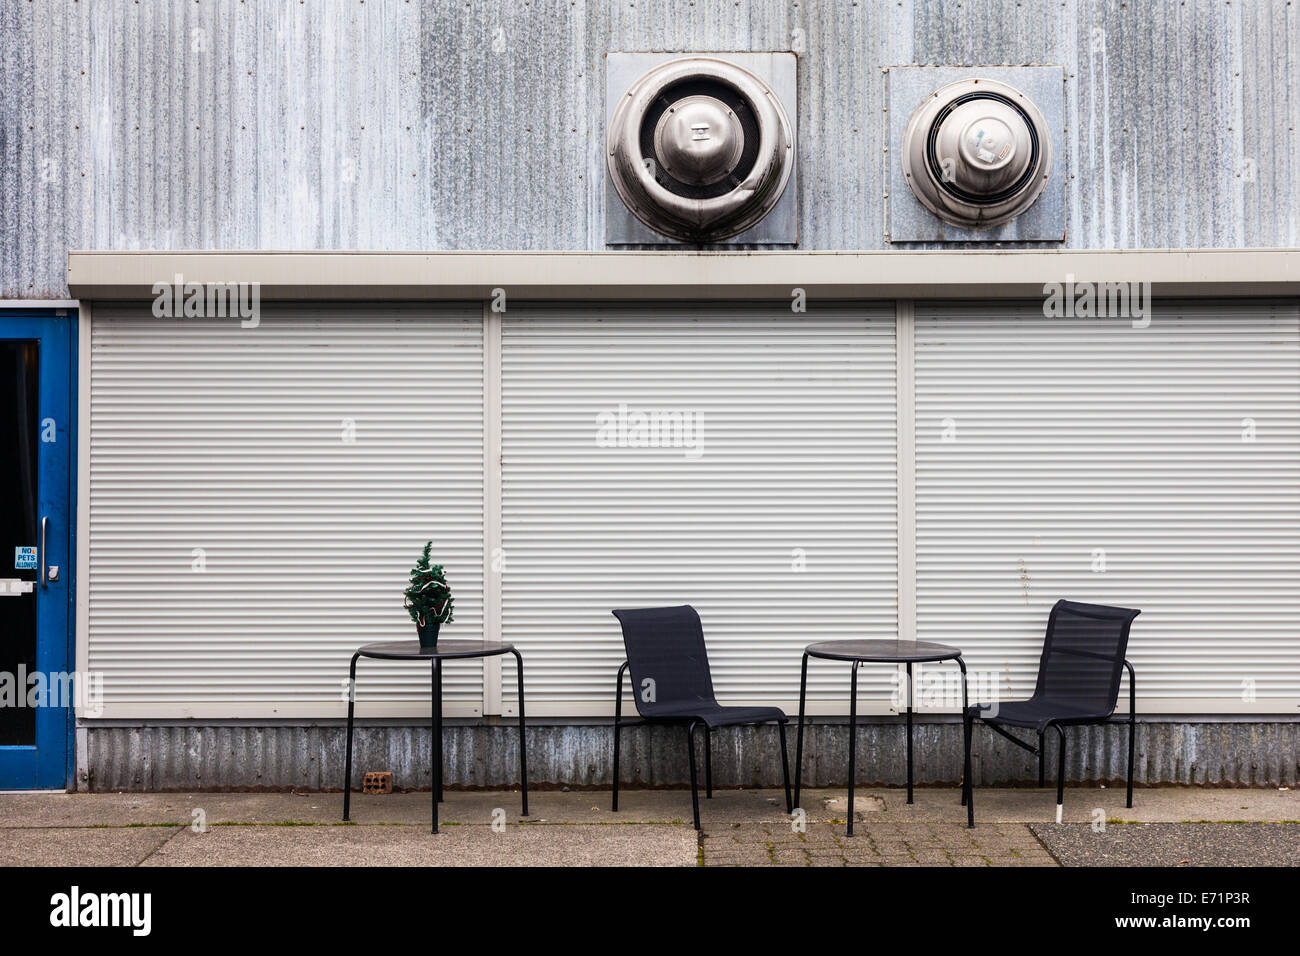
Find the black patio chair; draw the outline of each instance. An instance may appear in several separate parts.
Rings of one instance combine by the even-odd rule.
[[[1044,785],[1044,733],[1054,727],[1059,735],[1056,822],[1062,819],[1065,760],[1065,726],[1102,724],[1111,720],[1116,707],[1123,669],[1128,671],[1129,705],[1127,720],[1129,730],[1126,807],[1132,807],[1135,730],[1135,694],[1134,669],[1125,656],[1132,621],[1140,614],[1140,610],[1058,600],[1050,612],[1034,693],[1028,700],[985,705],[975,704],[966,709],[964,720],[966,767],[969,767],[974,722],[977,718],[996,732],[1039,758],[1039,787]],[[1003,728],[1007,727],[1025,728],[1037,732],[1039,746],[1035,748]],[[968,826],[974,827],[973,790],[969,777],[964,782],[962,797],[968,808]]]
[[[620,731],[625,722],[621,714],[624,675],[630,666],[637,712],[644,721],[681,724],[686,727],[691,784],[694,828],[700,830],[700,822],[694,734],[697,726],[704,726],[706,798],[712,797],[711,760],[711,731],[720,727],[776,722],[778,731],[785,784],[787,812],[792,812],[789,771],[784,730],[788,717],[777,707],[722,706],[716,700],[699,616],[692,606],[685,606],[611,611],[621,624],[627,658],[619,668],[614,729],[613,811],[618,811]]]

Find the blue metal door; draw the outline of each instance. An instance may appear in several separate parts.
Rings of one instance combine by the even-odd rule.
[[[70,774],[73,697],[80,684],[72,673],[74,516],[76,373],[76,310],[0,310],[0,789],[53,789],[66,787]]]

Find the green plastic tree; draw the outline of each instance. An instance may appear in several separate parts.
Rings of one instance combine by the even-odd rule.
[[[453,598],[441,564],[430,564],[431,541],[425,544],[421,556],[411,571],[408,585],[404,592],[404,602],[412,621],[422,626],[428,623],[447,623],[453,620]]]

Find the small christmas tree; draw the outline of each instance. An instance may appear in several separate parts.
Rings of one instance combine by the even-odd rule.
[[[409,584],[404,593],[404,602],[412,621],[421,626],[433,623],[446,623],[453,620],[453,598],[441,564],[430,565],[431,540],[424,547],[420,558],[410,572]]]

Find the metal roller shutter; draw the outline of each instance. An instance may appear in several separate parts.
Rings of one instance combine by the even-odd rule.
[[[456,619],[443,634],[474,639],[482,635],[482,306],[439,310],[403,306],[263,307],[260,328],[242,329],[236,320],[155,320],[146,305],[95,309],[92,324],[89,491],[90,533],[88,668],[103,675],[105,716],[319,716],[343,714],[348,660],[356,645],[377,640],[414,639],[413,627],[401,607],[401,589],[425,539],[432,538],[454,589]],[[428,714],[428,674],[425,668],[362,661],[358,713]],[[448,669],[448,713],[477,714],[482,710],[481,670],[477,662]],[[206,568],[194,570],[199,548]]]
[[[717,693],[723,702],[796,704],[801,649],[810,640],[896,635],[896,462],[894,310],[891,306],[820,308],[795,316],[787,305],[735,307],[711,305],[511,307],[503,323],[503,635],[526,655],[528,700],[539,714],[610,714],[623,643],[612,608],[690,603],[702,614]],[[640,447],[639,414],[667,425],[674,413],[702,416],[702,447],[697,457],[686,447]],[[810,694],[833,701],[818,710],[847,708],[847,667],[810,670]],[[515,695],[513,668],[506,666],[503,698],[509,713]],[[875,674],[876,690],[888,694],[887,675]]]
[[[916,305],[918,636],[960,645],[972,667],[995,672],[1005,700],[1031,691],[1048,610],[1058,597],[1141,608],[1129,651],[1138,676],[1139,709],[1149,712],[1289,711],[1300,701],[1300,374],[1300,334],[1296,301],[1157,302],[1149,328],[1135,328],[1131,319],[1046,319],[1041,302]]]

